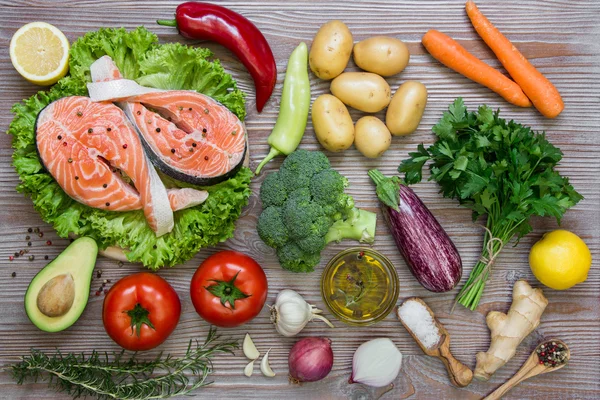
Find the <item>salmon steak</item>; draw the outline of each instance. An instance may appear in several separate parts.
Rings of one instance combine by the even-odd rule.
[[[232,177],[242,166],[247,149],[245,125],[230,110],[210,97],[194,91],[182,90],[159,90],[138,85],[135,81],[123,79],[112,59],[105,55],[90,67],[93,82],[88,87],[91,99],[95,101],[116,101],[136,127],[148,156],[157,169],[166,175],[176,180],[202,186],[212,185]]]
[[[93,103],[89,97],[72,96],[59,99],[51,103],[38,114],[36,125],[36,147],[42,163],[65,192],[76,201],[91,207],[113,211],[129,211],[142,209],[149,225],[159,237],[170,231],[174,224],[173,211],[202,203],[208,196],[207,192],[193,189],[166,189],[145,153],[137,132],[121,109],[109,102]],[[134,185],[124,179],[122,174],[127,176]]]

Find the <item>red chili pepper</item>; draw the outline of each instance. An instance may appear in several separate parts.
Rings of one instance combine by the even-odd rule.
[[[238,57],[251,74],[255,84],[257,109],[260,113],[271,95],[275,85],[277,77],[276,63],[271,49],[265,37],[253,23],[243,16],[227,8],[213,4],[198,2],[186,2],[179,5],[176,10],[175,20],[157,20],[158,25],[175,26],[181,35],[191,39],[212,40],[226,47]]]

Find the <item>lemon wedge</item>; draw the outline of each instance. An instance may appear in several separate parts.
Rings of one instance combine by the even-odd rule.
[[[55,83],[68,72],[69,49],[69,43],[66,37],[59,29],[52,25],[44,22],[32,22],[21,27],[13,36],[10,43],[10,58],[15,69],[27,80],[38,85],[50,85]]]

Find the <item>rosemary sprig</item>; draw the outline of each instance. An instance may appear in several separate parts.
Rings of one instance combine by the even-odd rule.
[[[212,383],[207,381],[207,377],[213,372],[212,358],[219,353],[233,353],[239,346],[237,341],[220,341],[215,329],[211,328],[204,343],[193,346],[191,340],[184,356],[180,358],[158,355],[154,360],[148,361],[136,360],[135,354],[130,357],[124,357],[124,351],[110,355],[106,353],[102,354],[94,350],[89,356],[83,354],[64,354],[59,351],[51,356],[35,349],[30,354],[22,357],[22,361],[11,366],[12,374],[18,384],[23,384],[27,379],[48,381],[49,385],[76,398],[89,396],[99,399],[159,399],[188,394],[194,390]]]

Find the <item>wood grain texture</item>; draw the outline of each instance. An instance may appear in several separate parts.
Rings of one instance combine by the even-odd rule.
[[[354,149],[330,156],[333,166],[350,179],[350,191],[359,206],[376,211],[378,207],[366,170],[377,166],[386,174],[394,173],[400,161],[421,142],[432,142],[431,127],[454,98],[461,95],[470,108],[483,103],[502,110],[502,115],[547,132],[549,138],[566,153],[560,167],[586,199],[565,215],[562,226],[579,234],[589,245],[595,259],[587,281],[565,292],[545,289],[549,302],[540,327],[519,346],[516,356],[486,383],[475,382],[462,390],[451,385],[441,361],[424,355],[393,315],[371,328],[350,328],[333,319],[337,327],[332,330],[317,322],[311,323],[299,336],[326,335],[332,339],[335,359],[332,373],[322,382],[291,387],[287,378],[287,353],[296,339],[280,337],[270,324],[267,308],[247,326],[221,332],[241,340],[249,331],[262,354],[269,348],[276,377],[270,380],[257,373],[250,379],[243,376],[244,355],[217,358],[213,385],[196,393],[196,398],[309,399],[375,398],[383,392],[347,384],[354,349],[367,339],[386,336],[393,340],[405,356],[402,371],[385,399],[478,399],[491,392],[517,371],[542,337],[557,337],[570,346],[573,360],[565,369],[523,382],[505,397],[513,399],[553,398],[568,399],[600,399],[600,136],[597,131],[600,124],[600,4],[597,0],[505,1],[479,0],[480,10],[560,89],[566,108],[556,120],[545,119],[533,109],[519,109],[506,103],[499,96],[445,68],[430,57],[420,45],[420,37],[431,27],[449,34],[477,56],[503,71],[493,54],[477,36],[468,21],[462,0],[385,0],[313,2],[309,0],[288,1],[262,0],[219,2],[249,17],[264,33],[273,48],[279,70],[276,91],[261,115],[255,112],[253,84],[248,74],[232,54],[214,43],[201,43],[213,50],[248,95],[246,122],[252,151],[251,165],[256,166],[268,150],[266,139],[275,122],[287,58],[299,41],[310,42],[319,25],[331,19],[345,20],[357,41],[373,35],[394,35],[406,41],[412,54],[410,64],[402,74],[387,79],[393,90],[409,78],[422,81],[429,89],[429,102],[418,131],[409,137],[395,138],[389,151],[380,160],[366,160]],[[30,280],[44,264],[43,255],[55,257],[68,242],[57,237],[34,211],[30,200],[13,190],[19,181],[11,163],[10,136],[0,134],[0,367],[4,367],[32,348],[66,351],[119,350],[104,333],[101,320],[102,297],[92,296],[82,318],[66,332],[51,334],[40,332],[26,318],[22,298]],[[40,90],[19,77],[9,61],[8,44],[13,33],[24,23],[42,19],[59,27],[71,41],[88,31],[107,26],[132,28],[143,24],[158,34],[162,42],[183,41],[172,28],[155,26],[155,19],[171,17],[179,1],[0,0],[0,132],[5,132],[11,120],[10,105]],[[375,248],[388,255],[397,267],[401,285],[401,297],[422,296],[452,335],[452,351],[457,359],[474,368],[476,353],[488,349],[490,335],[483,319],[489,310],[508,310],[513,283],[521,277],[538,286],[526,262],[529,249],[545,231],[558,227],[551,219],[535,219],[534,230],[515,247],[508,246],[501,254],[479,307],[474,313],[459,307],[453,314],[448,313],[457,291],[437,295],[424,290],[410,274],[380,217]],[[160,351],[182,355],[190,339],[203,339],[209,326],[196,315],[188,295],[189,282],[196,267],[208,255],[225,248],[243,251],[262,263],[270,282],[268,302],[272,303],[278,291],[286,287],[300,291],[308,301],[323,308],[319,288],[320,270],[304,276],[281,270],[273,251],[261,242],[254,229],[261,205],[256,196],[265,173],[251,184],[255,193],[238,224],[235,237],[217,248],[205,249],[184,265],[159,272],[176,288],[182,300],[183,313],[177,330],[162,347],[143,355],[148,358]],[[470,213],[450,200],[441,198],[434,183],[427,182],[414,186],[418,194],[444,226],[463,257],[465,280],[480,253],[482,229],[471,223]],[[65,399],[41,383],[17,386],[6,371],[0,372],[0,399]],[[38,226],[46,233],[43,239],[34,240],[30,251],[37,259],[8,262],[8,256],[25,245],[26,228]],[[96,268],[104,271],[102,278],[114,281],[141,268],[138,264],[119,267],[116,262],[100,257]],[[328,91],[329,83],[311,77],[312,98]],[[301,148],[318,149],[310,121]],[[351,243],[331,245],[322,253],[322,264]],[[265,172],[277,169],[281,162],[279,158],[266,167]],[[355,121],[363,113],[351,111]],[[95,279],[92,291],[100,285]],[[44,245],[49,238],[54,246]]]

